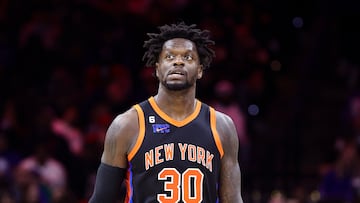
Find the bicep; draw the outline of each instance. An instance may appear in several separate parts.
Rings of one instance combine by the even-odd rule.
[[[123,159],[124,153],[122,152],[123,148],[117,139],[121,139],[121,136],[119,136],[115,122],[114,120],[113,122],[109,127],[106,133],[104,144],[104,148],[101,160],[102,162],[112,166],[124,167],[124,163]]]
[[[101,160],[102,162],[112,166],[123,168],[127,168],[127,154],[131,145],[133,139],[136,134],[137,130],[136,126],[137,122],[133,122],[134,118],[134,115],[127,113],[119,116],[113,120],[108,129],[106,133],[104,144],[104,148]]]
[[[241,198],[241,181],[240,168],[238,163],[235,159],[228,156],[225,151],[225,153],[222,162],[220,178],[220,198],[221,202],[240,202]]]

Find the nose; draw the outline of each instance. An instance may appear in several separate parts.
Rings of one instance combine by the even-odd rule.
[[[180,56],[176,56],[176,57],[173,64],[175,66],[183,66],[184,64],[183,58]]]

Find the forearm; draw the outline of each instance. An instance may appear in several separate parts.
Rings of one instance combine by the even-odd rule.
[[[102,163],[101,163],[98,169],[95,182],[94,190],[92,195],[89,201],[89,203],[115,203],[119,198],[119,196],[123,180],[124,180],[126,169],[122,168],[115,167]]]
[[[241,182],[240,180],[238,181],[227,181],[227,185],[220,185],[220,202],[225,203],[241,203],[243,202],[241,192]],[[233,178],[235,178],[234,175]]]
[[[220,178],[220,189],[219,187],[220,202],[225,203],[241,203],[243,202],[242,198],[241,189],[242,184],[241,183],[241,174],[240,167],[237,161],[229,161],[227,162],[223,162],[227,164],[222,165],[222,168]]]

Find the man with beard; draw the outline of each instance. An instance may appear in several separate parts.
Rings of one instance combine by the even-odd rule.
[[[197,29],[195,25],[187,25],[183,22],[159,27],[160,33],[149,33],[150,40],[145,41],[144,46],[147,50],[142,58],[147,61],[146,65],[155,67],[155,74],[159,82],[157,94],[131,108],[114,119],[107,131],[100,165],[98,169],[94,190],[89,203],[105,203],[117,202],[123,180],[125,180],[127,189],[125,201],[134,203],[171,202],[242,203],[241,190],[241,178],[238,160],[238,138],[234,124],[230,117],[199,101],[196,97],[196,83],[203,75],[203,70],[209,67],[212,59],[215,55],[213,50],[208,47],[215,43],[209,39],[209,31]]]

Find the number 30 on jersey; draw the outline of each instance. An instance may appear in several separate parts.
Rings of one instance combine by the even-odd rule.
[[[202,202],[203,198],[203,179],[204,175],[199,169],[195,168],[190,168],[185,171],[181,174],[174,168],[164,168],[158,175],[158,180],[164,181],[164,191],[168,192],[165,194],[157,194],[157,200],[161,203],[176,203],[181,200],[185,203],[197,203]]]

